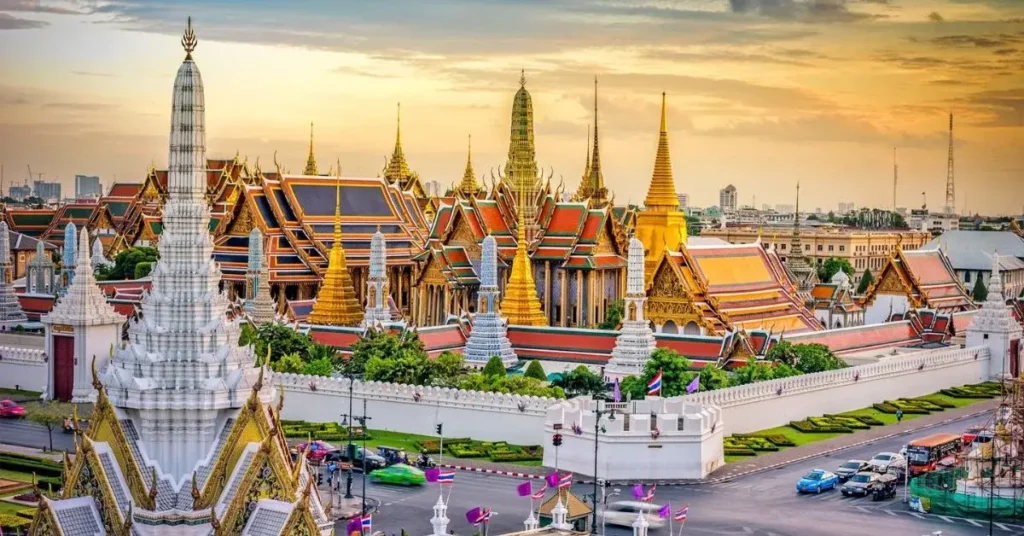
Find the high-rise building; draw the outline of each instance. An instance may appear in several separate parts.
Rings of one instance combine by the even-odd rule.
[[[32,196],[32,188],[26,184],[27,185],[13,185],[9,187],[9,196],[13,199],[20,201]]]
[[[738,195],[736,187],[730,183],[728,186],[720,190],[720,199],[719,206],[722,212],[728,214],[734,213],[737,209],[738,203]]]
[[[847,214],[856,210],[856,205],[852,202],[840,202],[838,205],[838,214],[843,215]]]
[[[44,200],[57,200],[61,199],[61,183],[54,181],[52,182],[48,181],[36,180],[33,184],[33,195]]]
[[[689,207],[689,193],[678,193],[677,197],[679,204],[680,209],[685,209]]]
[[[76,199],[95,197],[100,197],[102,194],[102,188],[99,177],[97,176],[75,175],[75,195]]]

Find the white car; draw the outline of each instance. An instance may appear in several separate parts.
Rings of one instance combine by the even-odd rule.
[[[620,501],[608,505],[606,509],[601,513],[604,523],[615,526],[626,527],[632,527],[633,522],[637,519],[638,513],[642,512],[648,523],[650,529],[657,529],[665,526],[666,520],[657,515],[658,510],[662,508],[662,505],[637,501]]]
[[[906,470],[906,461],[905,457],[897,453],[889,452],[883,452],[878,454],[869,461],[874,471],[881,473],[887,472],[890,468],[902,470]]]

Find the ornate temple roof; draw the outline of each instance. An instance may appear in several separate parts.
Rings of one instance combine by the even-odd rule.
[[[861,304],[866,306],[872,303],[878,294],[894,294],[906,296],[913,309],[933,309],[939,312],[948,313],[977,309],[948,259],[940,249],[905,250],[898,248],[878,275],[861,300]]]
[[[19,233],[38,239],[42,239],[52,225],[58,209],[50,208],[43,208],[39,209],[8,207],[4,214],[4,219],[7,223],[10,230]]]

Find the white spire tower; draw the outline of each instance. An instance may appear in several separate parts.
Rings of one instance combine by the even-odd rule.
[[[634,237],[630,241],[628,252],[627,277],[627,292],[625,298],[625,310],[621,328],[606,371],[608,378],[623,378],[630,375],[640,376],[647,360],[656,348],[654,335],[644,315],[646,296],[644,289],[644,246],[640,240]]]
[[[482,244],[480,288],[478,292],[478,302],[477,311],[472,320],[472,330],[468,339],[464,354],[467,363],[483,367],[492,356],[498,356],[505,365],[511,365],[518,359],[507,336],[507,323],[498,311],[499,295],[497,276],[497,247],[495,237],[488,235]]]
[[[27,318],[14,292],[12,284],[13,273],[12,258],[10,248],[10,232],[6,222],[0,220],[0,278],[3,278],[0,282],[0,330],[7,331],[27,321]]]
[[[112,404],[132,418],[150,459],[158,463],[160,471],[176,483],[186,482],[199,462],[206,458],[225,419],[244,404],[259,375],[251,347],[238,347],[239,327],[237,320],[227,320],[229,300],[218,288],[222,273],[212,258],[213,245],[208,228],[211,213],[205,199],[206,170],[204,93],[201,75],[191,55],[196,41],[190,25],[183,40],[187,54],[174,80],[169,147],[168,199],[163,210],[163,232],[158,244],[159,258],[151,274],[152,286],[141,302],[142,319],[129,322],[129,343],[118,349],[101,380]],[[272,382],[265,382],[258,398],[266,405],[272,400]]]
[[[992,379],[1017,376],[1020,372],[1011,370],[1014,360],[1009,356],[1014,346],[1012,341],[1022,339],[1022,328],[1007,307],[1002,285],[998,252],[992,255],[992,266],[987,298],[975,315],[966,330],[966,347],[988,346],[990,351],[990,365],[989,374]]]
[[[385,238],[378,225],[377,231],[372,235],[370,250],[369,270],[366,293],[367,299],[364,316],[361,327],[365,328],[380,324],[389,324],[391,320],[391,314],[388,301],[389,289],[389,284],[387,276],[386,261],[387,254]]]
[[[92,256],[91,257],[92,267],[95,272],[100,266],[108,266],[114,263],[104,257],[103,245],[100,239],[97,237],[93,244]]]
[[[446,515],[447,506],[443,499],[439,496],[437,503],[433,506],[434,516],[430,521],[433,528],[433,536],[448,536],[448,525],[450,520]]]

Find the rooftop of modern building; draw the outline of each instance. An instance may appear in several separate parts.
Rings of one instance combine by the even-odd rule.
[[[929,242],[925,247],[942,249],[955,269],[989,271],[992,267],[992,254],[997,253],[1001,256],[1000,265],[1002,270],[1024,269],[1024,239],[1010,231],[980,231],[950,230]]]

